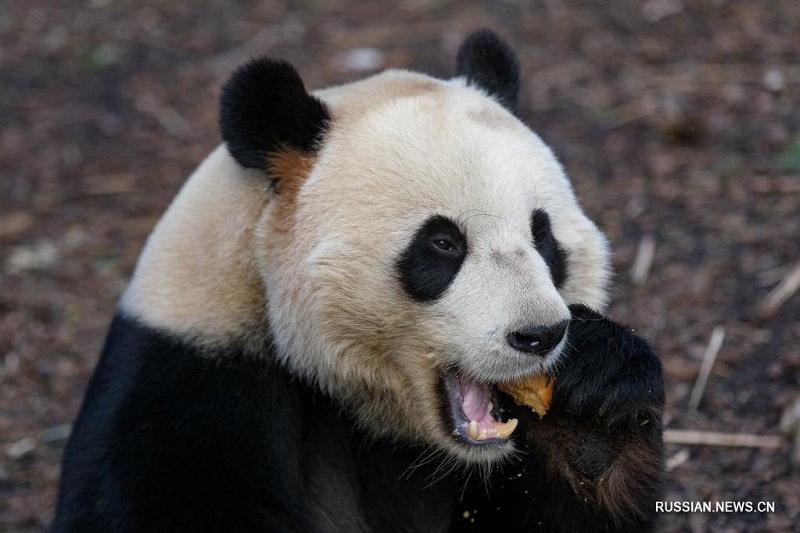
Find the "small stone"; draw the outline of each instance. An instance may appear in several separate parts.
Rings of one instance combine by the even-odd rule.
[[[780,70],[774,68],[768,70],[763,77],[763,83],[765,87],[769,90],[773,92],[778,92],[782,90],[785,86],[785,82],[784,77]]]

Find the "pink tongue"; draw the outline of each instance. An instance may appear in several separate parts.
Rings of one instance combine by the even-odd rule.
[[[491,391],[489,387],[481,385],[463,376],[458,378],[462,394],[462,409],[468,421],[476,421],[480,429],[492,429],[492,424],[493,418],[489,409],[489,405],[491,398]]]

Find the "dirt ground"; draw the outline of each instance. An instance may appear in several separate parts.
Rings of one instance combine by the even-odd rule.
[[[256,2],[123,0],[0,2],[0,532],[42,532],[52,516],[62,450],[115,306],[148,232],[195,164],[219,142],[216,121],[219,84],[235,66],[254,55],[267,54],[292,60],[311,88],[352,80],[384,67],[409,67],[445,77],[452,75],[455,50],[463,36],[476,27],[491,26],[515,45],[523,66],[522,115],[561,156],[586,209],[612,240],[616,273],[610,315],[633,324],[654,343],[664,361],[668,383],[667,428],[775,437],[752,447],[671,443],[668,448],[672,468],[664,500],[774,502],[772,513],[672,513],[660,515],[659,531],[800,531],[800,466],[791,463],[792,433],[779,430],[782,414],[792,427],[791,406],[800,396],[800,297],[797,293],[800,257],[800,1],[778,0],[517,1],[396,0],[392,2],[297,1],[265,0]],[[690,408],[690,396],[704,359],[722,341],[696,412]]]

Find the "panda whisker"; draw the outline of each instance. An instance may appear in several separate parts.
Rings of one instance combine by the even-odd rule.
[[[477,209],[473,209],[466,212],[472,212],[479,211],[476,213],[472,214],[467,217],[462,221],[460,221],[460,225],[464,225],[471,219],[477,216],[492,216],[487,213],[482,211],[482,210]]]
[[[563,371],[567,363],[567,359],[564,357],[559,357],[552,361],[548,361],[548,370],[557,375],[562,371]],[[574,346],[567,340],[564,345],[569,349],[574,351]]]
[[[555,199],[562,197],[570,197],[569,193],[558,191],[560,192],[555,192],[547,196],[540,196],[536,193],[536,198],[535,209],[540,209],[549,202]]]
[[[467,213],[471,213],[477,211],[482,212],[482,210],[477,208],[472,208],[474,209],[469,209],[461,212],[458,216],[456,220],[457,225],[461,226],[463,221],[462,222],[462,217],[466,215]]]
[[[491,497],[491,492],[492,484],[491,480],[496,466],[494,463],[480,463],[476,465],[464,465],[464,471],[462,477],[462,481],[459,499],[463,499],[473,475],[477,474],[478,478],[478,482],[483,488],[486,493],[487,498]],[[518,454],[515,450],[510,456],[517,459]]]
[[[480,216],[484,216],[498,219],[504,222],[513,227],[513,225],[510,221],[503,217],[499,215],[492,214],[485,212],[481,212],[468,216],[461,224],[465,224],[471,219]]]
[[[462,463],[453,457],[448,456],[444,456],[444,460],[440,463],[434,471],[429,477],[429,481],[424,488],[426,490],[434,486],[449,475]]]
[[[417,469],[433,461],[441,452],[434,447],[434,445],[428,445],[419,455],[404,471],[398,478],[408,480],[415,473]]]
[[[572,320],[578,321],[586,323],[593,322],[601,322],[605,320],[602,318],[589,318],[578,316],[573,316]]]
[[[473,471],[471,469],[467,471],[467,475],[462,485],[460,493],[459,500],[463,500],[465,494],[469,483],[469,481],[472,475]]]
[[[425,489],[430,488],[433,486],[446,476],[454,467],[455,460],[451,457],[447,456],[443,456],[443,460],[439,463],[432,473],[428,478],[428,484],[426,484]]]
[[[491,488],[492,484],[491,481],[492,470],[493,468],[491,464],[486,465],[481,465],[480,471],[481,479],[481,484],[483,487],[488,499],[491,495]]]

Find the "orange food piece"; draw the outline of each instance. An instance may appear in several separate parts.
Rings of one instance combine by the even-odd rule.
[[[518,381],[512,382],[500,383],[497,385],[500,390],[510,395],[518,405],[529,407],[541,417],[545,415],[549,408],[553,395],[555,379],[546,374],[537,374],[532,376]]]

